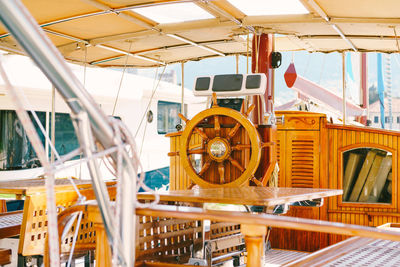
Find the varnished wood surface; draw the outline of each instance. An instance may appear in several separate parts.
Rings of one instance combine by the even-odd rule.
[[[389,255],[398,255],[398,250],[400,245],[399,242],[390,241],[361,237],[353,237],[311,254],[292,262],[284,266],[348,266],[351,261],[356,262],[361,266],[398,266],[389,261],[394,261],[399,262],[399,257],[392,257]],[[367,258],[368,262],[360,262],[360,259],[355,259],[353,256],[359,255],[360,252],[363,253],[364,258]]]
[[[36,179],[19,180],[0,182],[0,194],[6,194],[27,195],[45,191],[45,179],[41,178]],[[57,190],[69,189],[73,188],[71,182],[66,177],[61,179],[55,179],[55,185]],[[91,180],[85,180],[73,179],[76,185],[79,189],[90,188],[92,185]],[[108,186],[112,185],[116,183],[115,181],[106,182]]]
[[[309,200],[339,195],[343,194],[342,190],[305,188],[284,188],[262,187],[241,187],[239,188],[214,188],[185,190],[175,190],[159,193],[160,200],[167,201],[192,202],[199,203],[213,203],[236,204],[250,205],[271,206],[283,204],[287,204],[298,201]],[[154,200],[154,195],[150,193],[138,193],[137,198],[141,200]]]
[[[400,149],[400,133],[366,127],[366,128],[350,126],[332,125],[328,123],[328,148],[329,174],[328,187],[333,188],[342,189],[343,167],[342,153],[351,149],[359,147],[367,147],[383,149],[391,152],[393,160],[392,167],[393,177],[398,177],[397,169],[400,163],[400,159],[397,154]],[[356,224],[360,225],[373,226],[375,227],[389,222],[394,223],[400,222],[399,212],[400,200],[398,193],[400,189],[398,179],[393,179],[393,191],[391,204],[377,203],[365,203],[343,202],[341,196],[333,197],[327,201],[326,205],[327,211],[327,216],[323,219],[331,221]],[[347,238],[347,236],[329,235],[329,244],[333,244]]]
[[[13,212],[9,212],[1,213],[0,216],[0,239],[19,235],[23,217],[23,215],[22,211],[15,211]]]
[[[11,249],[0,248],[0,265],[2,266],[8,264],[12,263],[11,262]]]
[[[208,220],[226,222],[232,222],[244,224],[262,225],[281,228],[310,231],[325,233],[331,233],[382,239],[396,241],[400,241],[400,232],[398,232],[370,227],[332,222],[284,216],[279,216],[267,214],[253,214],[229,211],[222,211],[204,210],[199,208],[176,206],[169,206],[164,205],[151,208],[136,208],[136,215],[160,217],[203,220]],[[85,209],[89,211],[98,208],[96,207],[84,206],[79,209]]]

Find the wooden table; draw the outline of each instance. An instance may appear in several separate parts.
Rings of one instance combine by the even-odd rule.
[[[159,192],[160,200],[165,201],[185,202],[196,203],[218,203],[243,205],[272,206],[283,204],[289,204],[294,202],[317,199],[332,196],[340,195],[344,192],[342,190],[328,189],[298,188],[284,188],[262,187],[240,187],[238,188],[214,188],[185,190],[175,190],[163,192]],[[146,193],[138,193],[137,198],[140,200],[155,200],[154,194],[145,192]]]
[[[215,188],[184,190],[176,190],[164,192],[159,192],[160,200],[163,201],[188,202],[193,203],[219,203],[230,204],[253,205],[269,207],[284,204],[289,204],[295,202],[316,199],[343,194],[343,190],[325,189],[301,188],[283,188],[261,187],[241,187],[237,188]],[[241,224],[241,231],[245,238],[248,255],[247,266],[257,267],[262,266],[263,244],[266,233],[266,227],[255,224]],[[139,193],[136,197],[140,200],[155,200],[154,194],[149,193]]]
[[[41,193],[46,191],[45,184],[45,178],[39,178],[37,179],[19,180],[0,182],[0,194],[12,194],[16,195],[16,199],[21,199],[22,196],[31,195],[35,193]],[[70,180],[66,178],[61,178],[59,179],[55,179],[55,189],[59,191],[66,190],[70,190],[72,187]],[[73,179],[78,189],[88,189],[92,187],[92,183],[91,180],[87,180]],[[116,183],[115,181],[106,182],[108,186],[112,185]]]

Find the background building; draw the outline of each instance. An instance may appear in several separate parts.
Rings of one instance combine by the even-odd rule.
[[[370,103],[369,112],[369,119],[371,122],[371,127],[381,128],[380,102],[378,100],[371,104]],[[400,130],[400,98],[394,97],[392,99],[392,129],[395,130]],[[385,129],[390,129],[390,120],[388,108],[388,100],[385,96],[384,104],[385,110]]]

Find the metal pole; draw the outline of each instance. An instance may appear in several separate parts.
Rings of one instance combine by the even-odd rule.
[[[81,112],[87,112],[95,136],[105,149],[118,144],[114,137],[114,132],[107,118],[66,64],[62,56],[46,36],[42,29],[35,23],[34,19],[19,1],[0,0],[0,20],[11,33],[25,51],[35,62],[57,89],[71,109],[72,113],[77,114],[81,114]],[[127,266],[133,266],[135,250],[134,237],[135,222],[134,209],[136,201],[136,177],[127,177],[131,174],[137,171],[133,166],[127,153],[125,151],[123,165],[126,179],[123,179],[124,184],[122,192],[122,212],[121,225],[122,229],[121,234],[122,245]],[[93,175],[93,186],[100,209],[107,235],[110,243],[113,243],[114,222],[112,213],[109,202],[108,192],[97,186],[102,183],[97,176]],[[116,152],[112,156],[116,163]],[[97,170],[91,170],[91,174],[95,174]]]
[[[239,74],[239,56],[240,55],[236,54],[236,74]]]
[[[51,120],[51,141],[54,148],[55,148],[55,88],[56,87],[52,86],[52,103]],[[51,149],[51,151],[50,156],[51,154],[50,162],[53,163],[55,157],[53,149]]]
[[[185,115],[186,117],[184,106],[184,62],[181,62],[181,72],[182,70],[181,77],[181,114]],[[182,123],[184,123],[183,120]]]
[[[343,125],[347,124],[346,123],[346,75],[345,58],[345,54],[343,51],[342,56],[342,79],[343,85],[342,83],[343,91],[343,108],[342,112],[343,116]]]

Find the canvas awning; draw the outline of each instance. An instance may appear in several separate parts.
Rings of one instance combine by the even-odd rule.
[[[134,67],[147,67],[189,60],[198,60],[209,57],[237,54],[245,55],[250,48],[246,36],[255,33],[277,33],[275,46],[277,51],[287,51],[306,50],[311,52],[362,51],[399,52],[400,1],[396,0],[300,0],[306,9],[305,14],[278,15],[249,15],[227,0],[88,0],[24,0],[23,2],[34,17],[68,61],[79,63],[87,62],[92,65],[108,67],[125,65],[126,59],[125,54],[130,54],[126,65]],[[184,3],[191,3],[209,15],[188,21],[169,23],[159,23],[157,18],[151,18],[137,12],[145,7],[160,6],[172,7]],[[16,53],[22,53],[14,39],[9,36],[5,28],[0,24],[0,49]],[[258,1],[243,1],[253,5]],[[263,6],[266,14],[270,11]]]

